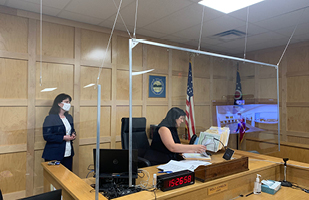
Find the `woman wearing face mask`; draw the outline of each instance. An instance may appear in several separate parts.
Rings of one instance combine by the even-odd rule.
[[[71,104],[70,105],[72,98],[68,95],[63,93],[58,95],[55,99],[47,117],[45,119],[43,125],[43,136],[46,143],[43,153],[42,157],[47,161],[55,160],[60,161],[60,163],[72,171],[72,159],[74,155],[74,151],[73,149],[72,142],[76,137],[72,116],[67,112],[70,110]]]
[[[150,150],[146,154],[145,158],[148,159],[151,163],[153,165],[161,164],[169,162],[171,160],[181,160],[182,158],[178,153],[202,153],[206,151],[206,146],[202,145],[191,145],[181,144],[178,134],[177,129],[185,119],[186,113],[181,109],[177,107],[172,107],[168,112],[166,116],[157,127],[153,134],[153,138]]]

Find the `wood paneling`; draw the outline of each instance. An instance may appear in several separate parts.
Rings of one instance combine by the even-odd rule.
[[[81,66],[81,75],[80,86],[81,100],[97,100],[97,90],[95,86],[93,86],[85,88],[85,86],[86,86],[92,83],[96,85],[97,78],[99,73],[99,69],[94,67],[87,67],[83,66],[82,68]],[[112,70],[110,69],[105,69],[103,68],[100,74],[101,94],[101,100],[111,100],[111,93],[112,75],[111,77]]]
[[[40,77],[40,63],[37,63],[36,68],[36,99],[45,99],[54,100],[57,95],[61,93],[65,93],[69,95],[73,98],[73,66],[71,65],[56,64],[48,63],[42,63],[42,85],[41,87],[39,83]],[[46,88],[57,88],[56,90],[48,92],[41,92],[41,91]]]
[[[2,50],[12,52],[27,53],[28,45],[28,19],[0,13],[0,50]]]
[[[194,78],[194,84],[193,82],[194,87],[193,89],[194,97],[194,101],[195,103],[200,102],[209,102],[210,100],[210,83],[209,79],[203,78]]]
[[[119,70],[117,70],[117,92],[116,96],[117,100],[129,100],[129,71]],[[132,99],[135,100],[141,100],[142,98],[142,93],[143,89],[142,85],[143,81],[142,79],[142,75],[137,75],[132,77]]]
[[[25,190],[26,176],[26,152],[20,152],[22,153],[17,153],[1,154],[0,157],[1,162],[0,163],[0,177],[1,187],[2,193],[9,193],[18,191]]]
[[[35,110],[35,143],[44,143],[45,146],[45,141],[43,137],[42,129],[43,127],[43,123],[46,117],[46,116],[50,115],[47,113],[49,113],[51,106],[49,107],[36,107]]]
[[[277,83],[276,78],[272,78],[270,79],[260,79],[260,83],[259,94],[260,94],[259,98],[277,99]]]
[[[172,69],[176,71],[181,71],[188,72],[189,64],[189,53],[187,52],[175,50],[173,50],[172,59],[172,65],[173,63]]]
[[[165,117],[168,111],[168,107],[167,105],[165,106],[147,106],[146,118],[147,120],[147,130],[149,126],[150,128],[150,124],[159,124]]]
[[[207,130],[211,126],[210,121],[211,116],[207,113],[209,113],[210,106],[195,106],[194,109],[195,115],[196,133]]]
[[[309,77],[307,76],[299,76],[295,77],[288,77],[287,80],[287,101],[290,102],[308,102],[309,96],[309,87],[307,87],[309,84]]]
[[[187,81],[188,77],[187,73],[186,75],[174,76],[172,78],[172,99],[175,100],[180,100],[185,102],[187,97]]]
[[[10,59],[6,59],[0,58],[0,98],[3,99],[25,99],[28,97],[27,94],[27,79],[28,81],[27,74],[28,74],[27,61],[16,60]]]
[[[46,22],[43,22],[42,29],[42,55],[47,56],[57,57],[64,58],[73,58],[74,56],[74,28],[69,26],[66,26],[58,24]],[[40,55],[40,23],[41,22],[37,21],[37,55]]]
[[[308,124],[309,118],[309,114],[308,116],[309,108],[309,107],[288,107],[287,110],[287,129],[290,131],[295,131],[308,132],[309,128],[309,122]]]
[[[194,66],[193,64],[194,72],[194,77],[202,77],[209,78],[210,76],[210,69],[211,65],[210,58],[209,56],[201,55],[194,57]]]
[[[100,63],[102,63],[104,58],[104,55],[106,55],[104,64],[105,63],[111,63],[111,48],[112,44],[111,43],[107,52],[106,51],[106,50],[109,38],[109,34],[101,33],[99,32],[82,29],[81,32],[81,59],[83,60],[100,61]]]
[[[300,45],[298,44],[294,45],[287,49],[286,53],[287,61],[287,74],[291,73],[292,72],[299,72],[308,71],[309,61],[309,44],[307,43],[305,43]]]
[[[79,138],[96,138],[97,130],[97,107],[81,107],[80,110],[80,133],[77,133]],[[111,131],[110,133],[111,128],[110,123],[111,125],[110,115],[111,117],[111,108],[109,107],[101,107],[101,116],[100,123],[101,121],[100,128],[100,136],[111,136]]]
[[[25,107],[0,107],[0,145],[9,145],[22,144],[26,144],[27,142],[27,108]]]
[[[117,36],[117,69],[123,69],[128,70],[129,68],[129,38],[125,37]],[[143,49],[143,44],[139,44],[135,46],[132,51],[132,69],[134,70],[138,70],[138,71],[142,70],[143,62],[142,63]]]
[[[34,188],[41,188],[41,193],[43,193],[43,170],[41,166],[41,163],[45,161],[44,160],[42,157],[43,150],[37,150],[36,152],[35,150],[34,167]],[[39,193],[40,190],[36,191]]]
[[[168,66],[169,60],[168,62],[169,57],[168,52],[166,48],[152,46],[148,45],[147,48],[147,64],[148,69],[155,69],[154,73],[157,73],[156,70],[166,70],[167,73]]]

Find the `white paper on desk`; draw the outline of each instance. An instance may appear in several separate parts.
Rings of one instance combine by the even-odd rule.
[[[212,164],[212,163],[204,161],[196,160],[182,160],[178,162],[183,163],[191,165],[191,166],[193,169],[193,171],[198,167],[202,165],[202,166],[206,166]]]
[[[169,171],[176,172],[184,170],[187,170],[194,171],[198,166],[203,165],[207,165],[211,164],[211,163],[203,161],[199,161],[191,160],[193,161],[185,160],[179,161],[171,160],[166,164],[158,166],[157,168],[162,170],[165,171]]]

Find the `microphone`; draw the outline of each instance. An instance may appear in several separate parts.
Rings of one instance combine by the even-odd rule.
[[[292,183],[291,183],[287,181],[286,180],[286,176],[287,162],[289,159],[290,158],[283,158],[284,164],[284,179],[285,180],[281,181],[281,185],[287,187],[292,187]]]
[[[213,139],[218,141],[222,144],[225,149],[225,154],[224,152],[223,158],[226,160],[230,160],[232,157],[234,153],[234,150],[231,149],[226,147],[221,140],[217,139],[218,138],[213,137]]]

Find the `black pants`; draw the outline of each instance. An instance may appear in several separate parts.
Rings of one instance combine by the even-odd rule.
[[[61,160],[60,161],[61,164],[71,171],[72,171],[72,165],[73,157],[71,156],[67,157],[65,157]],[[50,160],[49,160],[45,159],[45,162],[52,161]]]

